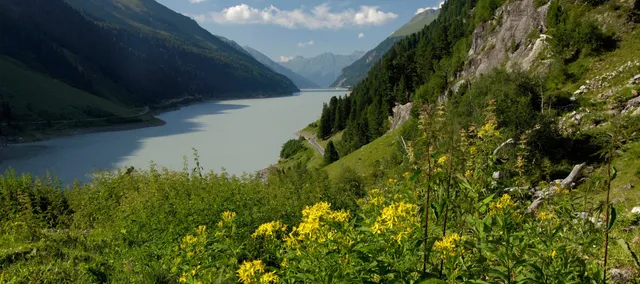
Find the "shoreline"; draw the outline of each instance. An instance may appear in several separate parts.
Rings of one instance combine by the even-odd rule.
[[[7,148],[13,145],[18,145],[30,143],[46,141],[58,138],[89,134],[123,131],[155,127],[166,125],[166,122],[153,116],[153,119],[146,121],[102,126],[98,126],[82,128],[73,128],[50,132],[45,131],[38,133],[34,133],[34,137],[28,137],[18,142],[13,142],[7,143]]]
[[[240,100],[269,99],[295,96],[295,94],[305,92],[324,92],[349,91],[348,89],[328,88],[322,88],[320,89],[301,89],[297,92],[293,92],[289,94],[285,94],[270,96],[231,97],[204,98],[164,108],[154,109],[149,112],[152,118],[147,121],[109,125],[80,128],[72,128],[60,130],[47,130],[32,133],[30,137],[22,137],[22,140],[9,142],[5,143],[7,148],[13,145],[17,145],[45,141],[58,138],[80,135],[88,134],[112,132],[132,130],[139,129],[162,126],[166,125],[166,122],[156,117],[161,114],[179,110],[183,108],[198,104],[227,101]]]

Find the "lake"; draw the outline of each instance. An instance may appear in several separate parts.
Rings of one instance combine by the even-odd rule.
[[[219,172],[224,168],[230,174],[252,173],[277,162],[282,144],[288,140],[296,137],[295,133],[320,117],[323,103],[328,103],[331,97],[344,95],[347,90],[307,90],[289,96],[276,98],[235,100],[202,103],[185,107],[178,110],[164,113],[156,116],[167,123],[163,126],[123,131],[87,134],[53,139],[45,141],[13,145],[3,151],[11,153],[10,158],[0,162],[0,170],[3,172],[11,167],[19,173],[28,172],[35,175],[44,175],[48,170],[67,184],[76,179],[86,181],[94,169],[106,170],[121,169],[131,166],[148,169],[151,161],[159,166],[174,170],[182,170],[185,155],[193,168],[193,148],[197,149],[201,165],[204,169]]]

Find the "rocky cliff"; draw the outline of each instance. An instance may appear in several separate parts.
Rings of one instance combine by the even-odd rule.
[[[540,53],[545,49],[547,37],[544,33],[546,29],[546,17],[549,4],[536,8],[534,0],[520,0],[507,3],[495,11],[493,19],[477,26],[473,33],[472,44],[468,54],[468,59],[461,76],[466,77],[472,77],[481,75],[496,67],[504,66],[511,69],[520,67],[525,70],[529,70],[534,64]]]

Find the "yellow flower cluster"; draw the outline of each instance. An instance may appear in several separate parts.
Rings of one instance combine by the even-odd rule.
[[[302,211],[303,217],[301,222],[298,227],[294,227],[291,233],[284,239],[289,247],[297,247],[298,241],[309,240],[315,240],[319,242],[322,242],[333,239],[336,235],[336,231],[328,228],[326,228],[325,221],[331,221],[341,223],[346,223],[350,218],[350,213],[347,211],[334,211],[330,209],[330,204],[325,202],[321,202],[312,206],[308,206]]]
[[[499,200],[490,204],[490,210],[489,214],[492,215],[498,214],[510,208],[515,206],[515,204],[511,198],[509,194],[504,194]]]
[[[388,185],[393,185],[398,181],[394,179],[393,179],[389,179],[387,182]]]
[[[253,238],[257,238],[259,236],[263,236],[266,238],[270,238],[274,237],[277,232],[280,231],[285,231],[287,226],[283,224],[279,221],[274,221],[272,222],[266,223],[259,226],[257,230],[252,235]]]
[[[237,214],[234,212],[226,211],[222,213],[222,220],[225,222],[233,222],[235,219]]]
[[[375,207],[379,206],[383,204],[384,204],[385,199],[384,194],[381,190],[377,189],[373,189],[367,194],[366,203],[360,205],[363,206],[367,206],[364,204],[369,204],[374,206]]]
[[[452,257],[457,256],[458,252],[456,248],[458,243],[461,241],[461,237],[456,233],[444,237],[442,240],[435,242],[433,249],[442,253],[441,258],[445,259],[448,257]]]
[[[437,164],[440,165],[444,165],[448,159],[449,158],[445,155],[440,157],[439,157],[437,161]]]
[[[544,211],[541,211],[537,213],[537,218],[543,221],[552,219],[554,215],[553,213]]]
[[[253,261],[247,261],[243,262],[239,269],[236,272],[240,282],[245,283],[255,283],[258,275],[264,273],[265,267],[261,260],[257,260]]]
[[[229,224],[233,222],[235,219],[237,215],[235,212],[227,211],[226,211],[221,214],[222,221],[218,222],[217,225],[218,227],[222,228],[225,224]]]
[[[191,235],[188,235],[184,237],[180,246],[180,247],[184,249],[184,248],[197,242],[198,240],[198,238]]]
[[[479,130],[478,135],[481,138],[486,139],[500,136],[500,134],[498,130],[496,130],[497,126],[497,125],[494,120],[490,120]]]
[[[408,234],[414,231],[412,227],[418,224],[417,206],[413,204],[402,202],[395,202],[383,209],[381,214],[372,226],[371,229],[374,234],[379,234],[389,230],[394,230],[397,234],[391,237],[400,243],[405,239],[408,238]]]
[[[275,283],[279,282],[280,278],[276,275],[275,276],[275,272],[269,272],[260,277],[260,281],[258,281],[262,284],[268,284]]]

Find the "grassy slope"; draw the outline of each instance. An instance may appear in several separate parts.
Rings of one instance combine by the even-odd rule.
[[[346,168],[350,168],[354,170],[359,174],[364,175],[369,175],[374,171],[377,164],[386,158],[391,156],[392,153],[400,142],[397,135],[399,129],[386,134],[352,153],[329,165],[325,169],[331,178],[335,178],[340,172]]]
[[[3,95],[3,99],[8,100],[13,107],[14,115],[18,116],[23,120],[33,121],[34,120],[55,119],[55,117],[64,117],[64,119],[85,119],[91,117],[82,111],[90,109],[97,109],[101,113],[119,116],[130,116],[135,114],[133,111],[107,100],[77,89],[27,68],[19,62],[6,57],[0,57],[0,75],[3,79],[0,83],[0,91]],[[47,115],[43,112],[50,113]]]
[[[427,25],[437,18],[439,11],[429,10],[431,11],[426,11],[418,15],[413,18],[406,24],[392,34],[391,37],[402,37],[410,35],[419,31],[423,29]]]

